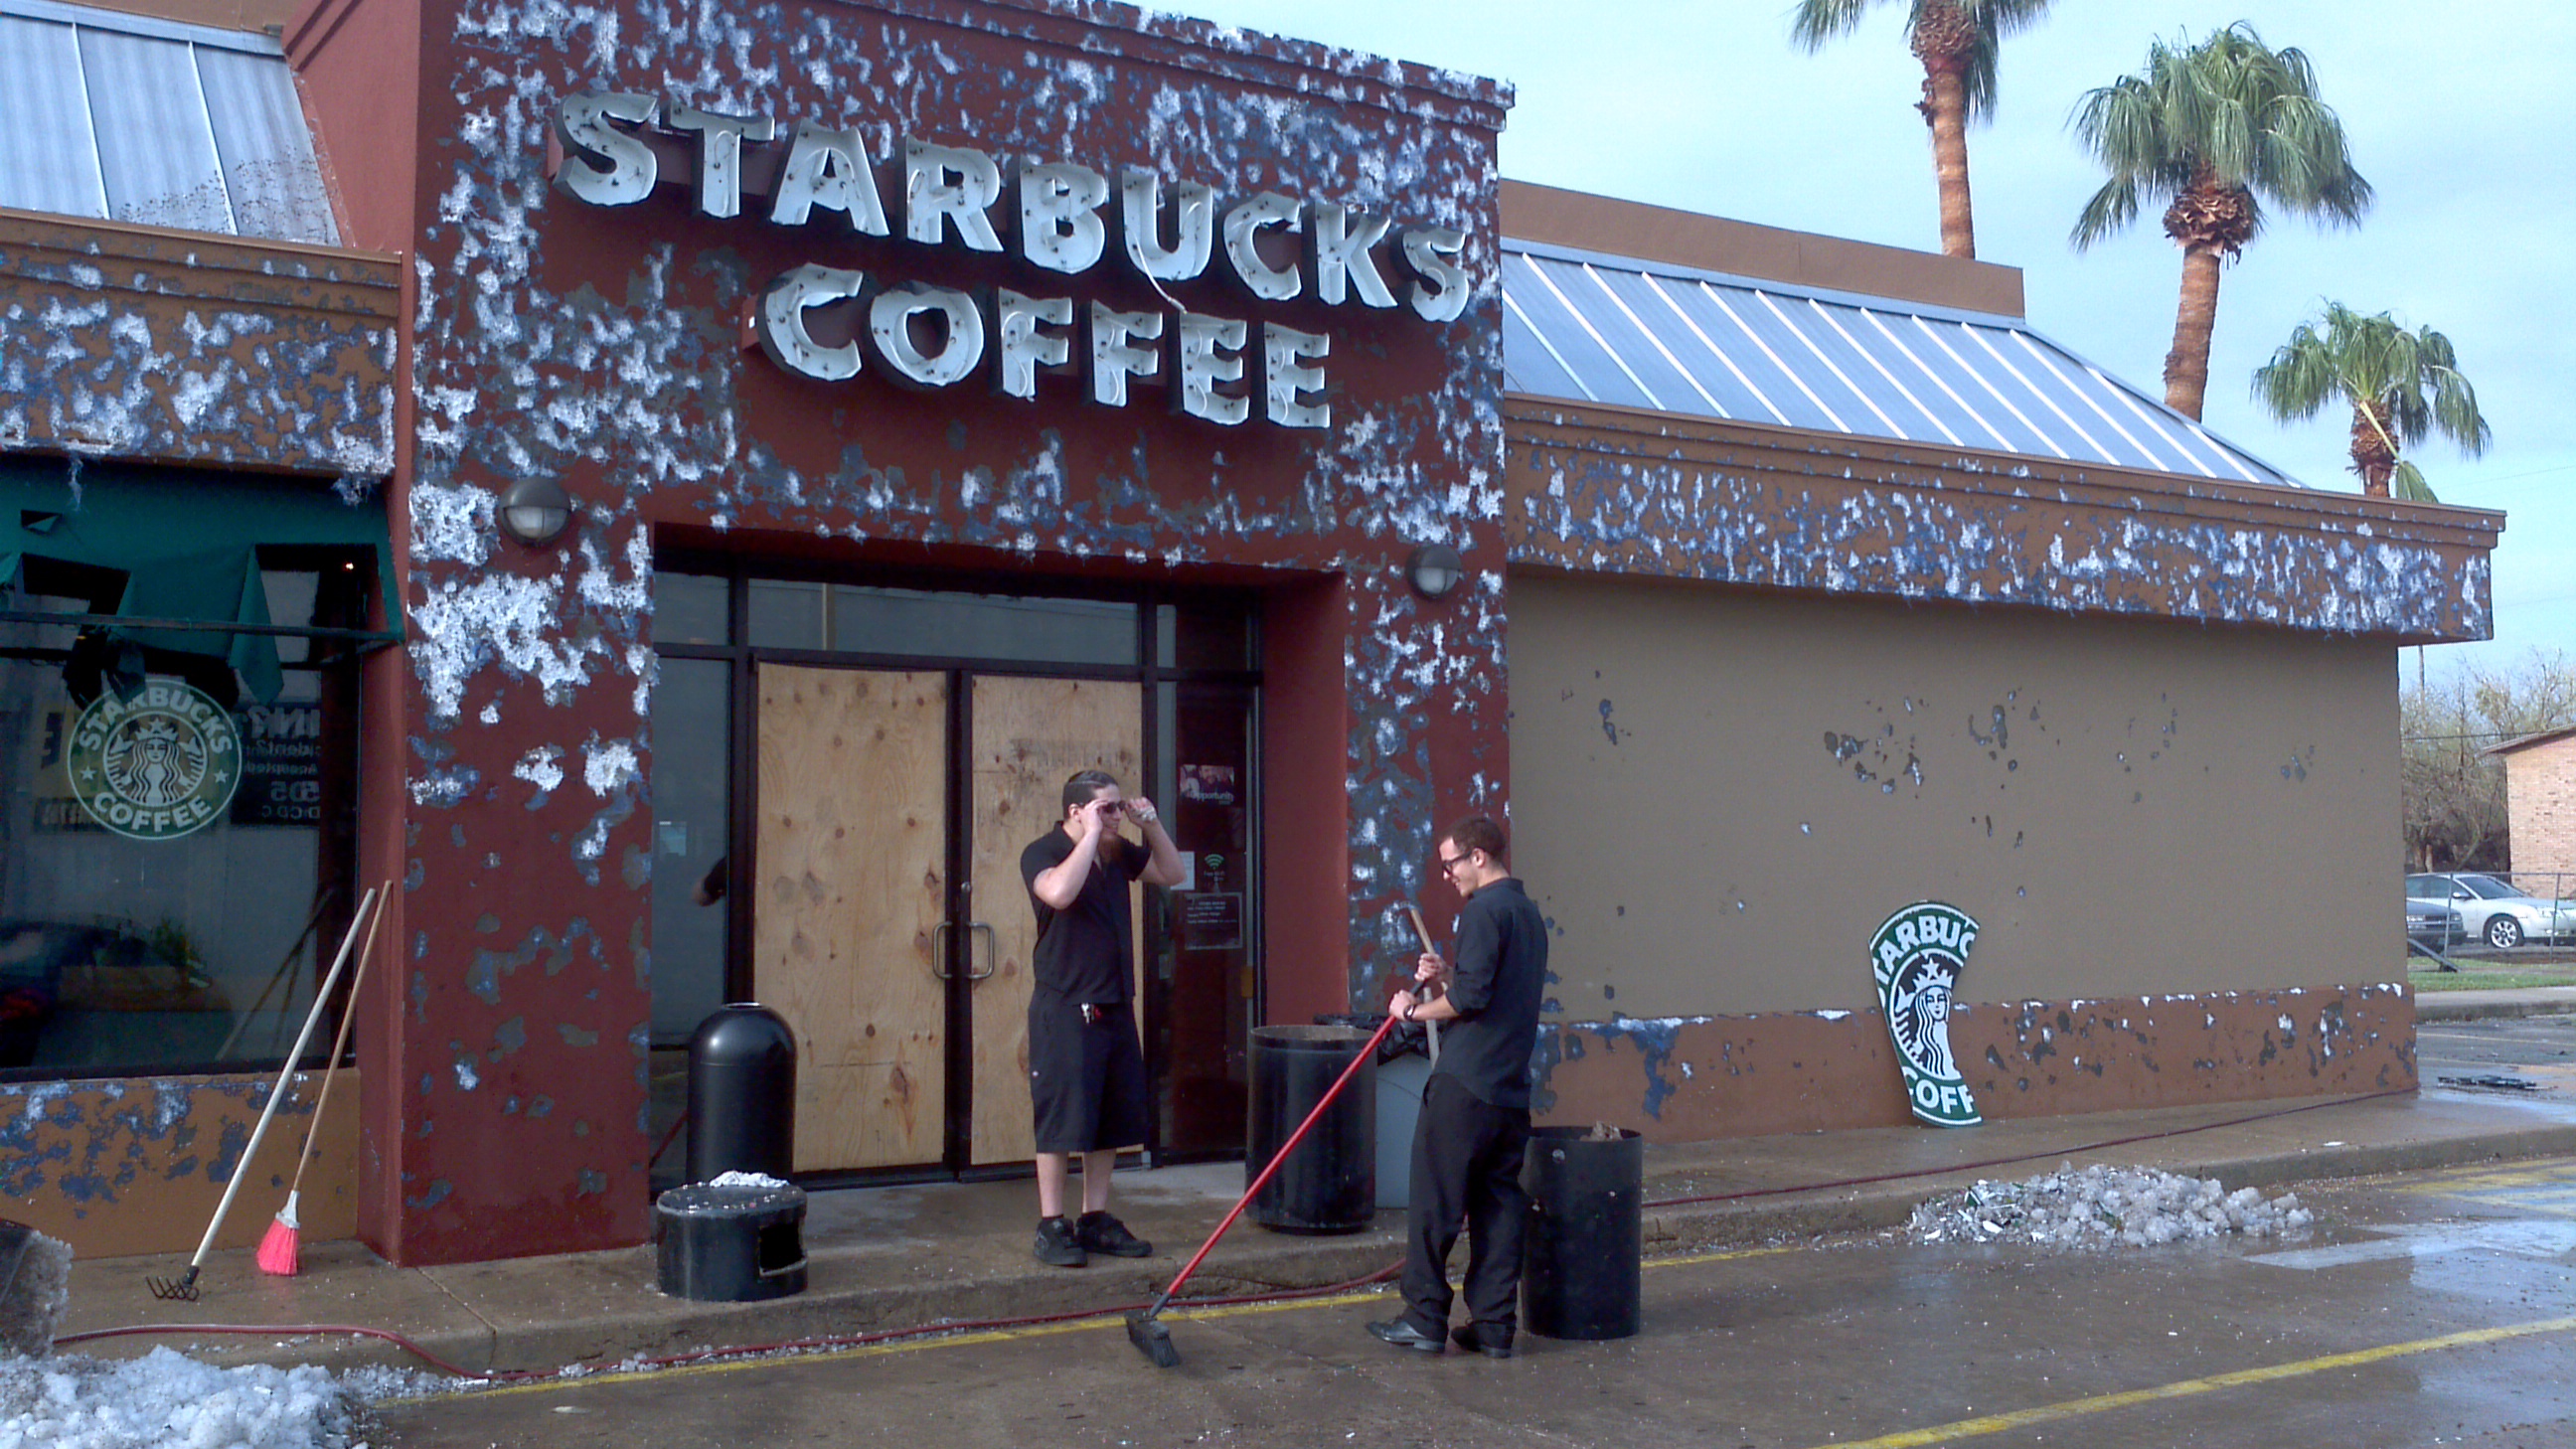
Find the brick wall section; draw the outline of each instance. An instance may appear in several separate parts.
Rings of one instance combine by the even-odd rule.
[[[2576,734],[2567,734],[2505,753],[2512,860],[2516,874],[2563,873],[2576,888]]]

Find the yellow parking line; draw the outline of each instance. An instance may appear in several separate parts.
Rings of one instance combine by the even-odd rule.
[[[429,1404],[460,1399],[609,1386],[645,1379],[841,1361],[906,1352],[1011,1342],[1123,1326],[1123,1317],[1102,1317],[1069,1322],[939,1335],[936,1327],[923,1330],[927,1336],[806,1353],[790,1358],[745,1358],[641,1370],[609,1371],[382,1400],[387,1405]],[[1208,1321],[1298,1309],[1349,1306],[1382,1297],[1385,1286],[1328,1296],[1167,1311],[1162,1319],[1172,1322]],[[1796,1246],[1763,1247],[1655,1257],[1643,1261],[1647,1268],[1688,1266],[1796,1252]]]
[[[1974,1418],[1857,1441],[1836,1441],[1817,1449],[1919,1449],[2044,1423],[2239,1387],[2371,1364],[2389,1359],[2523,1337],[2576,1330],[2576,1317],[2565,1317],[2445,1335],[2270,1366]]]

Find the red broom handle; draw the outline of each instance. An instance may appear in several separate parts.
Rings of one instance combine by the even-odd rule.
[[[1165,1290],[1151,1312],[1157,1314],[1181,1288],[1261,1190],[1268,1183],[1355,1074],[1372,1056],[1397,1019],[1391,1014],[1384,1018],[1374,1033],[1251,1185],[1198,1251]]]

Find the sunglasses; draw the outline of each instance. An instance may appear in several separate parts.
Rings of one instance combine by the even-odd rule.
[[[1444,874],[1453,874],[1461,866],[1471,862],[1473,853],[1469,852],[1457,856],[1439,857],[1438,862]]]

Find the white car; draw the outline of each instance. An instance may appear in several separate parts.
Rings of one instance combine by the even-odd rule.
[[[2536,899],[2495,876],[2477,873],[2409,875],[2406,880],[2408,900],[2447,903],[2457,908],[2463,934],[2498,949],[2510,949],[2528,940],[2576,939],[2576,901]]]

